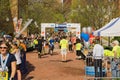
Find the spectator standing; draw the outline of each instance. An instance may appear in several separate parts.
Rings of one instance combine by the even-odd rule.
[[[119,42],[116,40],[112,42],[113,48],[112,53],[113,51],[114,56],[111,63],[111,67],[112,77],[120,77],[119,74],[119,67],[118,66],[120,62],[119,57],[120,59],[120,49]]]
[[[34,46],[35,44],[35,48],[36,50],[38,46],[38,42],[37,37],[33,40]]]
[[[0,54],[1,52],[0,57],[0,74],[1,72],[0,77],[1,75],[0,79],[2,80],[10,80],[8,79],[13,80],[14,80],[14,78],[16,71],[16,59],[14,55],[9,53],[10,45],[8,43],[4,42],[3,41],[0,45]],[[7,79],[5,79],[5,78],[6,78]]]
[[[24,45],[23,40],[20,40],[20,45],[19,46],[21,50],[21,55],[22,65],[21,63],[22,72],[25,74],[27,72],[26,63],[26,54],[27,48],[25,44]]]
[[[102,77],[102,61],[104,54],[104,49],[99,43],[99,41],[96,41],[96,44],[94,45],[93,52],[94,63],[95,73],[95,77]],[[99,68],[99,72],[98,70]],[[98,73],[99,73],[99,74],[98,75]]]
[[[76,53],[77,59],[81,59],[85,60],[85,55],[81,52],[82,44],[80,43],[80,39],[76,39],[76,43],[75,47],[76,49]]]
[[[11,44],[12,48],[12,49],[11,53],[14,54],[17,61],[17,80],[21,80],[22,78],[21,71],[20,70],[20,66],[22,62],[21,59],[21,55],[20,50],[17,45],[18,44],[13,44],[15,43]]]

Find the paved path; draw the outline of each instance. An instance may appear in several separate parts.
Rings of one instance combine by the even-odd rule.
[[[27,62],[28,72],[29,70],[28,75],[27,73],[24,77],[24,80],[85,80],[84,75],[85,74],[84,71],[85,73],[84,68],[84,61],[82,60],[76,60],[75,57],[76,57],[74,53],[69,53],[68,56],[68,62],[65,63],[61,62],[61,56],[58,49],[57,48],[53,56],[47,55],[42,56],[41,60],[40,58],[39,60],[36,52],[28,52],[27,55]]]

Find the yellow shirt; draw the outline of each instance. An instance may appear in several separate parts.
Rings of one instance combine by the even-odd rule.
[[[104,56],[113,57],[114,57],[114,55],[112,51],[108,50],[104,50]]]
[[[77,43],[76,46],[76,50],[81,50],[81,45],[82,47],[81,43]]]
[[[115,50],[117,54],[117,57],[120,57],[120,46],[114,46],[112,52],[114,53]]]
[[[62,39],[60,42],[61,49],[67,49],[68,44],[68,40]]]
[[[37,39],[36,39],[33,41],[36,46],[38,43]]]

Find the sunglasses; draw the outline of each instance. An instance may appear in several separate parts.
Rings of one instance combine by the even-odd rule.
[[[7,49],[7,47],[0,47],[0,49]]]

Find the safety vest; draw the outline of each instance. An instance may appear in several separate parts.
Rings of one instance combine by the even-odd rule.
[[[33,41],[36,46],[38,43],[37,39],[36,39]]]
[[[104,56],[113,57],[114,57],[114,53],[112,51],[108,50],[104,50]]]
[[[81,43],[77,43],[76,46],[76,50],[81,50],[81,45],[82,47]]]

